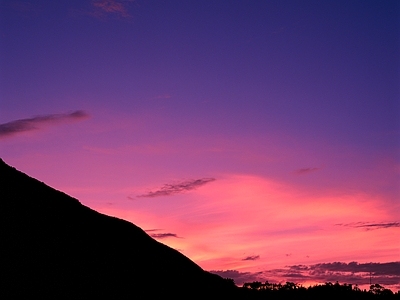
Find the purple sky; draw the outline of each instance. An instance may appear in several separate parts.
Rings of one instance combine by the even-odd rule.
[[[322,282],[332,274],[328,266],[336,262],[346,266],[390,267],[387,284],[400,290],[400,273],[390,271],[400,260],[400,218],[400,5],[398,1],[187,1],[113,0],[7,1],[0,1],[0,156],[9,164],[73,196],[94,209],[132,221],[166,244],[178,249],[205,269],[277,281],[293,278],[295,266],[307,266],[297,272],[296,282]],[[367,277],[359,270],[360,278],[340,277],[359,283]],[[314,269],[320,270],[318,278],[310,275]]]

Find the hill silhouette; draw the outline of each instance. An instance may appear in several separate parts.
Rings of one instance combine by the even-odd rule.
[[[99,213],[83,205],[79,201],[36,180],[8,165],[0,158],[0,203],[1,245],[0,266],[2,281],[0,292],[0,298],[5,299],[13,298],[66,299],[150,299],[173,298],[177,299],[205,297],[215,299],[222,298],[226,299],[237,292],[237,287],[218,276],[207,272],[179,252],[160,243],[150,237],[140,228],[129,222]]]

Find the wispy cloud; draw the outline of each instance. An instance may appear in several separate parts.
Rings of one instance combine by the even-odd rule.
[[[295,170],[294,173],[298,175],[303,175],[315,172],[320,170],[320,168],[312,167],[314,168],[303,168]]]
[[[249,256],[242,259],[244,261],[248,261],[251,260],[249,261],[257,260],[261,257],[259,255],[255,255],[253,256]]]
[[[92,4],[95,10],[94,15],[98,17],[101,17],[105,15],[112,15],[120,17],[127,18],[131,17],[131,16],[128,11],[127,6],[128,2],[132,2],[134,1],[127,0],[123,1],[119,0],[93,0]]]
[[[48,125],[53,125],[62,122],[72,121],[76,121],[84,119],[89,116],[86,112],[78,110],[68,114],[52,114],[42,115],[31,118],[15,120],[7,123],[0,124],[0,137],[7,137],[28,131],[37,130],[41,127]]]
[[[151,198],[163,196],[168,196],[174,194],[182,193],[188,191],[193,190],[197,188],[215,180],[215,178],[200,178],[202,179],[191,180],[170,184],[166,184],[157,190],[153,191],[151,191],[145,194],[139,195],[136,197],[144,197]]]
[[[147,229],[149,230],[145,230],[145,232],[150,232],[159,231],[163,229]]]
[[[170,237],[181,238],[176,235],[178,234],[170,233],[153,233],[155,234],[150,234],[150,236],[157,239],[161,239]]]
[[[149,235],[154,238],[158,239],[169,238],[167,237],[182,238],[177,235],[178,234],[172,233],[150,233],[151,232],[161,231],[163,229],[149,229],[144,231],[151,234],[149,234]]]
[[[335,224],[338,226],[350,227],[355,228],[362,228],[366,230],[382,229],[389,228],[400,227],[400,222],[381,222],[377,223],[367,222],[353,222],[351,223],[347,223]]]

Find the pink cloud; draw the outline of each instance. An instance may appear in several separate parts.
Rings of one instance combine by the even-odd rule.
[[[113,14],[122,17],[127,18],[131,17],[126,7],[126,3],[121,2],[123,1],[113,0],[96,0],[92,2],[92,3],[96,10],[94,15],[100,16],[106,14]]]

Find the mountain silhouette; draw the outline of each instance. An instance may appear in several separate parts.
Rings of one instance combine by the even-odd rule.
[[[216,275],[206,272],[188,258],[177,251],[153,239],[140,228],[130,222],[99,213],[83,205],[77,200],[9,166],[0,158],[0,234],[1,242],[0,269],[2,281],[0,292],[0,298],[5,299],[15,298],[22,299],[162,299],[184,299],[197,298],[226,299],[237,292],[237,288],[232,283]]]

